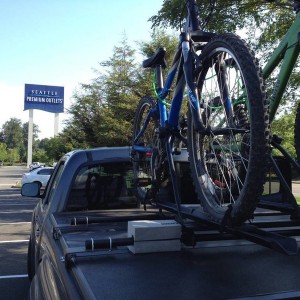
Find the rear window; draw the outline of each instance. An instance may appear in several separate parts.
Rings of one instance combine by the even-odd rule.
[[[78,173],[74,180],[69,196],[66,209],[67,211],[112,209],[129,208],[137,207],[137,201],[132,184],[133,175],[132,172],[132,165],[128,162],[119,162],[117,163],[113,163],[97,164],[90,166],[83,167]]]
[[[42,170],[38,171],[38,174],[41,175],[51,175],[53,173],[53,169],[40,169]]]

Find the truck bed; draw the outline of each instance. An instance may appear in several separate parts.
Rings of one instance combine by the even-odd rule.
[[[62,246],[66,265],[74,279],[80,286],[84,297],[99,299],[231,299],[253,297],[257,299],[295,299],[300,297],[300,254],[289,256],[226,233],[222,233],[206,224],[196,224],[191,221],[188,225],[195,228],[202,239],[193,246],[188,246],[182,243],[181,251],[134,254],[128,250],[127,246],[89,250],[85,249],[85,241],[104,239],[127,238],[127,232],[128,220],[136,220],[174,219],[174,214],[167,212],[160,213],[156,208],[145,211],[141,209],[122,210],[72,213],[57,213],[52,216],[54,231]],[[275,213],[265,210],[258,210],[254,222],[266,230],[282,231],[286,234],[289,229],[295,235],[295,226],[277,226],[274,230],[273,225],[279,222],[288,222],[290,216],[279,213]],[[299,246],[300,239],[296,235],[296,240]]]

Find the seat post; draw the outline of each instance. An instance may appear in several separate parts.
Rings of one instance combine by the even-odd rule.
[[[156,74],[157,88],[159,92],[163,87],[164,86],[163,82],[162,67],[161,65],[156,65],[155,70]]]

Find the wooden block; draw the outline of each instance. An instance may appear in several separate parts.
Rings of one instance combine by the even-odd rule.
[[[155,220],[151,221],[145,220],[140,221],[128,221],[128,237],[133,236],[135,241],[157,240],[170,239],[179,239],[181,236],[181,225],[175,221],[171,220]]]
[[[181,236],[181,225],[175,221],[171,220],[156,220],[152,221],[146,220],[141,221],[132,221],[128,222],[128,238],[133,236],[134,240],[134,245],[127,248],[134,253],[164,252],[167,251],[179,251],[181,248],[180,238]]]

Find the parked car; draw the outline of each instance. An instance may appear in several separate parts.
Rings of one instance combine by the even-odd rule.
[[[40,168],[36,168],[29,172],[23,174],[21,182],[22,185],[26,183],[36,182],[41,186],[39,187],[46,186],[46,185],[54,169],[53,167],[38,167]]]

